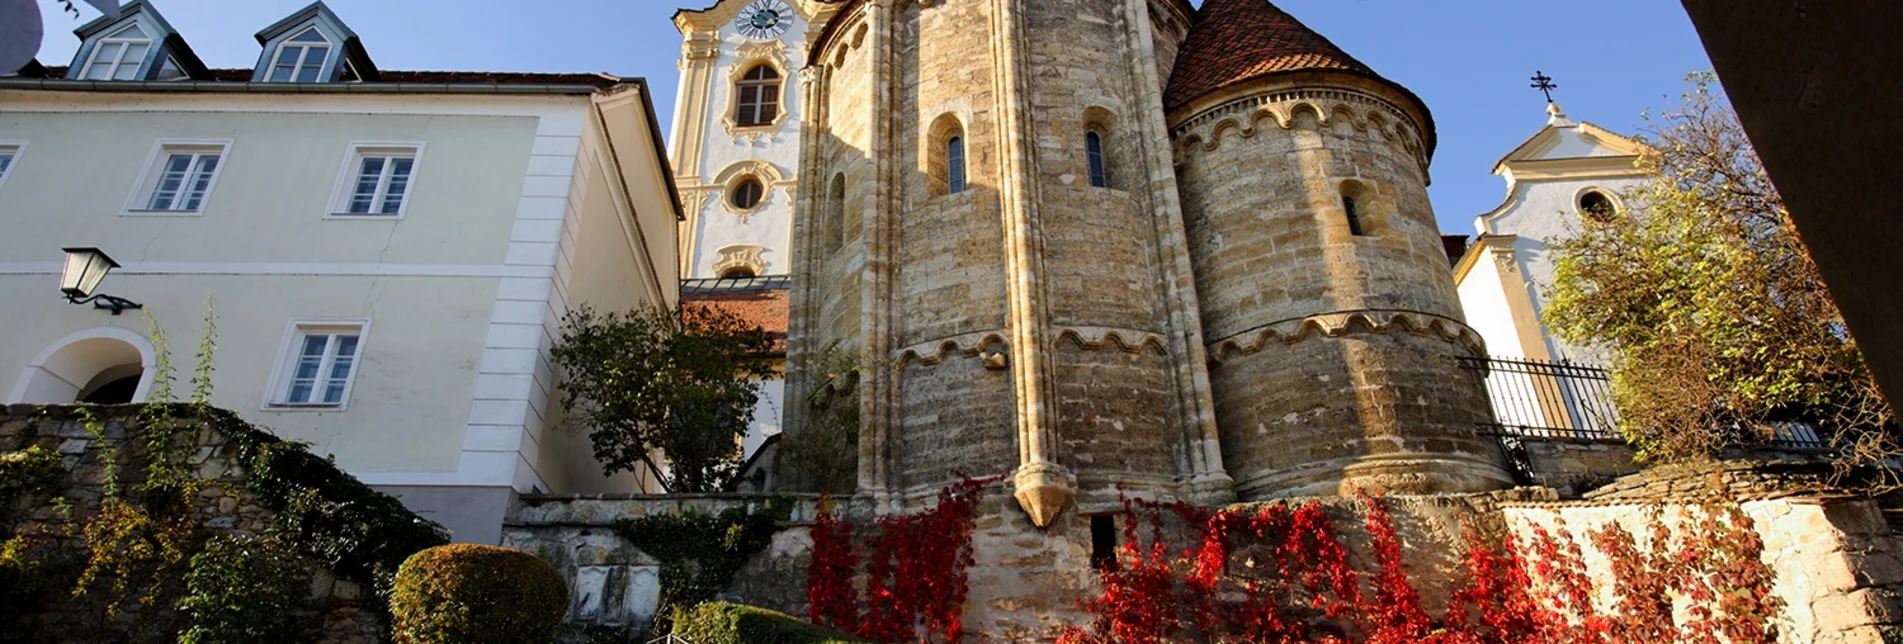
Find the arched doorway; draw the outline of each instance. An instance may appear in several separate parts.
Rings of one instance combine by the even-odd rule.
[[[8,401],[15,403],[67,404],[78,402],[105,404],[144,402],[151,385],[155,355],[152,345],[142,335],[122,329],[107,327],[74,333],[48,346],[22,372]]]

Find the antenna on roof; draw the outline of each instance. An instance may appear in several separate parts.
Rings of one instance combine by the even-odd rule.
[[[1552,82],[1554,79],[1546,75],[1541,71],[1536,70],[1536,74],[1530,79],[1533,81],[1532,88],[1541,90],[1549,104],[1554,103],[1552,95],[1552,91],[1560,87]]]

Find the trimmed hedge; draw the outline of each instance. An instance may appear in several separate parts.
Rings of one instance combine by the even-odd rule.
[[[707,602],[675,615],[673,634],[696,644],[869,644],[864,640],[801,621],[789,615],[756,607],[720,602]]]
[[[396,644],[546,644],[553,640],[567,610],[569,594],[565,580],[554,568],[537,556],[517,550],[473,544],[456,544],[426,549],[410,557],[399,569],[391,597],[392,629]]]

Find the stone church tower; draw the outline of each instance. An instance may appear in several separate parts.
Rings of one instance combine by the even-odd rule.
[[[844,0],[809,45],[800,79],[804,128],[797,181],[787,401],[806,400],[816,385],[800,366],[829,346],[852,347],[861,355],[859,493],[885,509],[920,500],[962,474],[1006,473],[1022,516],[1060,542],[1084,516],[1116,510],[1125,496],[1204,503],[1369,489],[1399,492],[1476,492],[1508,484],[1494,446],[1474,434],[1491,415],[1480,381],[1457,368],[1455,356],[1485,353],[1463,319],[1425,189],[1435,130],[1425,105],[1263,0],[1207,0],[1199,11],[1185,0]],[[805,421],[801,404],[788,404],[789,431],[796,437]]]

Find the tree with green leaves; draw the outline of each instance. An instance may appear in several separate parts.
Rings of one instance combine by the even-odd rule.
[[[599,313],[585,306],[568,314],[552,357],[563,372],[563,408],[575,428],[586,428],[596,456],[607,476],[645,464],[668,493],[723,491],[741,465],[741,441],[749,425],[767,367],[763,358],[768,336],[758,327],[722,308],[690,306],[677,309],[647,308],[624,313]]]
[[[1655,179],[1625,196],[1630,208],[1611,217],[1587,218],[1580,228],[1551,247],[1556,272],[1544,316],[1553,329],[1570,341],[1610,348],[1613,355],[1613,395],[1621,410],[1620,429],[1649,459],[1677,461],[1710,457],[1733,445],[1767,440],[1785,423],[1812,423],[1835,449],[1840,474],[1897,457],[1903,445],[1892,408],[1883,397],[1775,189],[1711,73],[1692,74],[1680,103],[1659,115],[1641,139],[1654,149],[1641,161],[1655,171]]]

